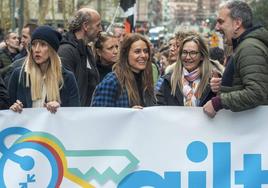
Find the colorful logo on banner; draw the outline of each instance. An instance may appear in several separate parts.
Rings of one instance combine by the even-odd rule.
[[[103,184],[109,180],[111,180],[118,184],[124,177],[135,170],[139,162],[139,160],[127,150],[66,150],[63,144],[53,135],[43,132],[34,132],[22,127],[11,127],[0,132],[0,150],[1,154],[0,163],[0,187],[8,187],[9,183],[6,179],[5,172],[9,170],[13,173],[19,172],[23,174],[24,179],[17,183],[19,188],[27,188],[28,186],[38,184],[38,180],[46,178],[48,179],[48,183],[47,187],[60,187],[63,180],[63,177],[84,188],[91,188],[95,187],[88,182],[93,179],[101,184]],[[67,157],[109,157],[111,156],[116,157],[123,157],[127,159],[129,163],[118,174],[114,169],[109,166],[103,173],[99,173],[94,167],[89,168],[86,173],[82,173],[78,168],[68,168]],[[36,172],[39,170],[34,170],[37,165],[38,168],[38,162],[45,162],[49,163],[49,168],[42,168],[42,174]],[[18,135],[21,135],[9,148],[5,145],[7,138]],[[13,168],[19,166],[19,170],[15,172],[14,169],[8,168],[9,164]],[[36,153],[38,153],[42,160],[38,161],[36,158]],[[46,177],[48,173],[51,177]],[[43,173],[47,171],[47,173]]]
[[[165,171],[163,177],[156,172],[147,170],[135,171],[139,162],[137,158],[132,153],[127,150],[66,150],[63,144],[54,136],[45,132],[33,132],[28,129],[21,127],[11,127],[0,132],[0,187],[10,187],[12,178],[8,179],[7,174],[17,174],[22,177],[15,187],[25,188],[30,187],[44,187],[40,181],[45,181],[48,187],[62,187],[63,178],[67,179],[73,183],[84,188],[91,188],[95,187],[88,182],[95,180],[101,185],[111,180],[120,188],[137,188],[147,186],[158,188],[181,188],[181,173],[187,173],[188,181],[188,188],[207,188],[207,172],[202,170],[185,172],[186,171]],[[246,188],[260,188],[264,185],[268,185],[268,171],[262,168],[262,154],[243,154],[243,168],[231,170],[232,165],[231,142],[215,142],[212,144],[211,155],[213,188],[231,188],[233,183],[236,185],[240,185]],[[70,168],[67,161],[68,157],[110,157],[108,156],[119,157],[123,157],[128,160],[128,164],[118,173],[112,167],[108,166],[104,172],[100,173],[93,167],[90,168],[83,174],[79,168]],[[208,148],[206,144],[200,141],[193,141],[187,146],[186,155],[189,162],[196,164],[203,162],[208,158]],[[16,135],[20,136],[13,142],[8,142],[7,140]],[[6,147],[6,143],[12,143],[11,146]],[[84,166],[88,165],[84,162]]]

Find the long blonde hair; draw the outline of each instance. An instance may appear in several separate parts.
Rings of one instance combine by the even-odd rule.
[[[38,100],[42,98],[42,86],[43,82],[46,89],[46,100],[49,101],[56,101],[60,102],[60,90],[63,86],[64,82],[63,80],[61,62],[60,58],[55,50],[48,44],[44,41],[41,41],[46,43],[48,47],[49,59],[48,58],[49,63],[46,71],[44,75],[42,75],[41,70],[38,64],[36,64],[33,58],[32,54],[32,50],[31,49],[24,63],[24,71],[26,74],[26,87],[30,87],[31,91],[32,102],[33,101]]]
[[[137,105],[141,105],[141,101],[139,95],[137,85],[132,71],[128,61],[128,57],[131,46],[134,42],[141,40],[145,42],[149,52],[149,57],[145,70],[142,71],[142,86],[143,92],[147,91],[149,95],[154,96],[153,92],[153,84],[152,69],[152,65],[150,60],[151,52],[150,45],[147,39],[143,36],[137,33],[133,33],[128,35],[124,38],[124,39],[122,43],[121,48],[119,55],[119,61],[114,65],[113,69],[119,81],[120,85],[122,89],[126,89],[128,94],[129,102],[131,106]]]
[[[205,89],[209,82],[209,80],[212,76],[212,72],[213,68],[216,68],[220,73],[223,71],[218,69],[218,67],[214,65],[214,62],[211,62],[209,59],[208,49],[204,41],[200,35],[193,35],[184,39],[180,48],[179,53],[179,57],[173,70],[173,72],[171,76],[171,95],[175,96],[177,85],[180,90],[182,93],[183,87],[182,79],[183,77],[183,65],[182,61],[181,56],[185,43],[192,41],[196,43],[197,45],[202,58],[201,62],[199,63],[200,73],[200,82],[198,86],[196,94],[197,94],[197,98],[200,98]]]

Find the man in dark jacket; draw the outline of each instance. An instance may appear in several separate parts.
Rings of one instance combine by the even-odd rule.
[[[13,61],[15,61],[22,58],[27,56],[27,50],[31,41],[31,37],[33,32],[38,26],[37,24],[32,23],[28,23],[24,25],[21,31],[21,44],[23,48],[22,49],[19,53],[19,54],[16,55]]]
[[[235,0],[226,2],[220,6],[218,18],[217,19],[216,30],[222,33],[227,44],[233,46],[234,52],[224,72],[220,89],[219,95],[213,98],[204,105],[203,109],[206,114],[211,117],[215,116],[217,111],[223,108],[232,110],[233,111],[241,111],[253,108],[260,105],[268,105],[268,31],[261,26],[253,27],[252,20],[252,12],[248,4],[239,0]],[[212,88],[218,84],[212,80],[217,80],[212,78],[211,83]]]
[[[11,64],[7,67],[6,72],[4,76],[4,81],[7,86],[8,86],[9,79],[13,71],[14,70],[18,67],[21,67],[26,58],[28,51],[29,45],[31,41],[31,37],[33,32],[38,26],[37,24],[31,23],[27,23],[22,29],[21,39],[21,43],[23,47],[23,48],[20,52],[20,53],[16,55],[14,59],[12,64]]]
[[[88,8],[82,8],[75,13],[74,17],[71,21],[69,27],[69,31],[63,37],[58,53],[62,60],[63,65],[69,70],[73,72],[76,78],[79,87],[81,106],[89,106],[91,102],[91,98],[93,93],[96,86],[99,82],[99,75],[98,71],[96,67],[95,59],[93,55],[92,51],[88,44],[95,41],[98,35],[102,30],[101,25],[101,19],[99,13],[95,10]]]
[[[0,51],[0,74],[2,77],[3,79],[5,72],[6,74],[7,68],[13,61],[14,57],[18,54],[19,50],[19,38],[17,33],[13,32],[9,32],[5,37],[4,42],[5,40],[6,46],[6,47]]]

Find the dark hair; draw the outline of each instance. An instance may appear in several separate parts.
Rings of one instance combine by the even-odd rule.
[[[252,27],[253,14],[251,9],[247,3],[240,0],[231,0],[223,4],[225,6],[230,10],[230,17],[233,19],[238,19],[238,18],[242,20],[242,26],[246,29]]]
[[[38,26],[38,25],[34,23],[28,23],[24,25],[23,28],[29,28],[29,34],[31,37],[33,32]]]
[[[161,55],[166,57],[168,60],[169,54],[169,50],[168,49],[160,52]]]
[[[216,60],[220,62],[219,63],[223,65],[224,63],[225,56],[224,51],[224,50],[218,47],[212,47],[214,48],[210,48],[209,51],[209,56],[212,60]]]

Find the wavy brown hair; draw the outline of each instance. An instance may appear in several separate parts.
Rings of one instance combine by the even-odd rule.
[[[129,102],[131,106],[137,105],[141,105],[141,99],[140,99],[138,90],[136,82],[128,59],[130,50],[131,47],[134,42],[141,40],[145,42],[148,49],[149,55],[148,53],[149,57],[145,70],[141,71],[142,77],[142,88],[143,92],[147,92],[149,95],[154,96],[153,82],[152,69],[151,58],[150,60],[151,54],[151,50],[149,41],[143,36],[140,34],[136,33],[133,33],[126,35],[123,41],[122,40],[121,48],[119,54],[119,58],[118,62],[114,65],[113,70],[115,73],[119,81],[120,85],[122,89],[126,89],[128,94]]]

